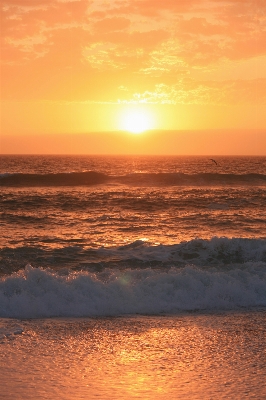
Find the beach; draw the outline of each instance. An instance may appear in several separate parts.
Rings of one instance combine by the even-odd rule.
[[[266,310],[251,310],[253,311],[216,313],[195,313],[176,316],[134,316],[107,318],[21,320],[1,320],[1,399],[94,399],[98,398],[107,399],[165,399],[169,398],[192,399],[261,399],[266,397]]]

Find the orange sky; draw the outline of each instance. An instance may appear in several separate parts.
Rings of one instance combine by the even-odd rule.
[[[102,0],[1,0],[1,153],[13,153],[70,152],[81,153],[138,153],[215,154],[266,154],[266,0]],[[141,110],[150,116],[151,123],[147,128],[165,131],[136,135],[125,133],[99,133],[125,129],[121,121],[130,108]]]

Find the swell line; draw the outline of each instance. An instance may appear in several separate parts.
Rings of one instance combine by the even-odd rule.
[[[24,187],[39,186],[87,186],[108,183],[118,183],[126,185],[165,186],[179,186],[194,185],[198,186],[211,185],[266,185],[266,175],[253,173],[245,174],[202,173],[195,174],[173,173],[135,173],[118,176],[112,176],[96,171],[88,171],[84,172],[60,173],[36,174],[30,174],[18,173],[12,174],[6,173],[0,175],[0,186],[20,186]]]

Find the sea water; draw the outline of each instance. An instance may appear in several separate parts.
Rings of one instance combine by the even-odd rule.
[[[1,370],[4,398],[170,398],[265,398],[266,236],[266,157],[156,157],[132,156],[127,157],[75,156],[2,156],[0,175],[1,194],[0,303],[0,337],[3,364]]]

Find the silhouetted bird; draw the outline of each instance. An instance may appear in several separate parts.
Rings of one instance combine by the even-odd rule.
[[[209,159],[217,165],[219,164],[213,159]]]

